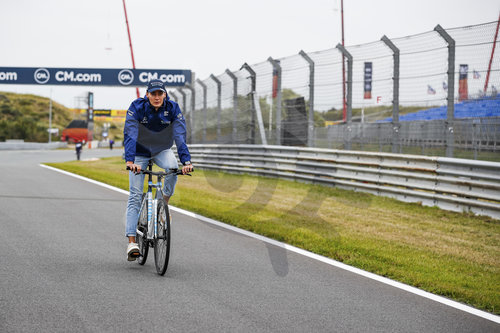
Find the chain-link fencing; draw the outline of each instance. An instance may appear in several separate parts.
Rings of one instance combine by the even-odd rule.
[[[198,79],[189,86],[169,92],[170,96],[179,102],[187,117],[189,143],[270,144],[375,151],[500,160],[500,96],[497,90],[500,85],[499,21],[476,25],[449,29],[436,26],[435,30],[411,36],[393,39],[383,36],[381,40],[366,44],[344,47],[339,44],[334,48],[308,53],[301,50],[298,54],[277,59],[270,57],[263,62],[251,65],[245,63],[239,70],[226,72],[202,80]]]

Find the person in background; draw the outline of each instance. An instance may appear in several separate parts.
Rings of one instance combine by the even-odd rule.
[[[83,145],[82,145],[81,141],[77,141],[79,142],[76,142],[75,147],[77,158],[77,160],[80,160],[80,156],[82,148]]]

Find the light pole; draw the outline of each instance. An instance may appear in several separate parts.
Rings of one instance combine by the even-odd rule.
[[[49,136],[48,141],[49,145],[51,143],[52,127],[52,89],[50,89],[49,109]]]

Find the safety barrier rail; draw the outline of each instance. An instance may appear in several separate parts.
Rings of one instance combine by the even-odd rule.
[[[67,142],[38,143],[40,142],[24,142],[24,140],[8,140],[5,142],[0,142],[0,150],[45,150],[63,148],[67,148]]]
[[[200,168],[283,178],[293,180],[332,185],[339,188],[370,193],[394,198],[406,202],[419,202],[427,206],[436,206],[443,209],[462,212],[467,211],[500,219],[500,163],[451,158],[396,154],[388,153],[335,150],[313,148],[261,145],[190,145],[190,151],[195,165]]]

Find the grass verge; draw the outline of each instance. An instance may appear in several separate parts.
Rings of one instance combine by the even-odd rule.
[[[317,253],[348,264],[496,314],[500,314],[500,221],[491,218],[451,212],[415,204],[408,204],[392,199],[329,187],[247,175],[235,175],[218,172],[197,170],[192,177],[179,178],[175,194],[171,200],[172,205]],[[128,174],[124,169],[124,163],[118,156],[94,161],[75,161],[63,163],[52,163],[48,165],[78,174],[128,190]]]

